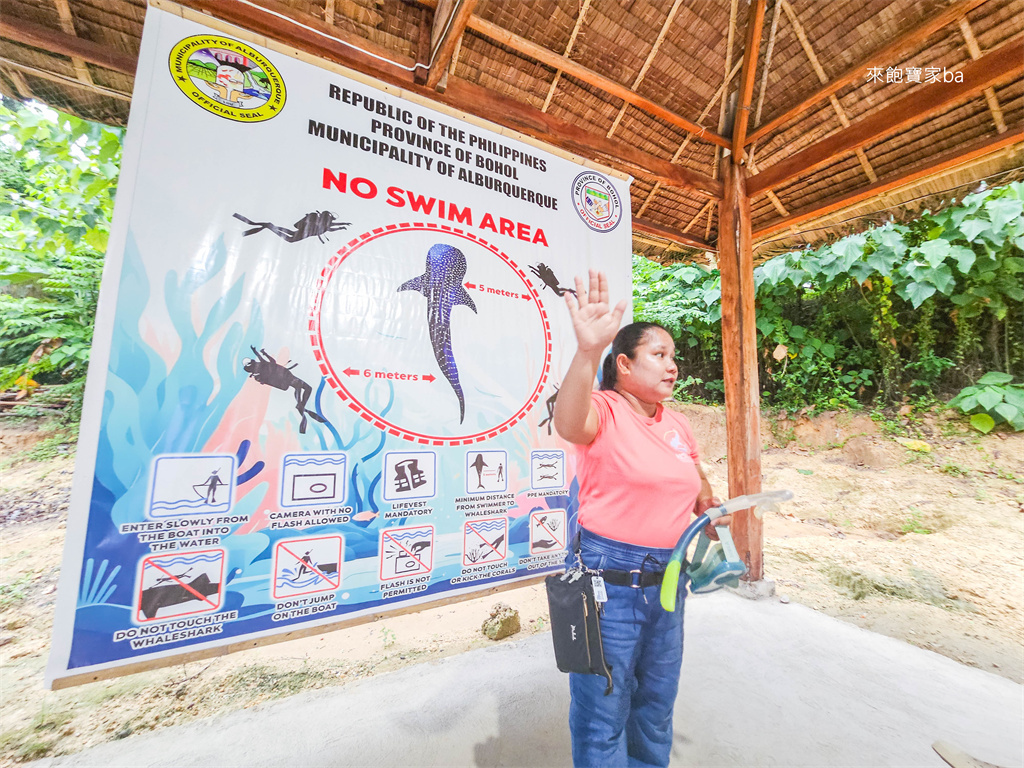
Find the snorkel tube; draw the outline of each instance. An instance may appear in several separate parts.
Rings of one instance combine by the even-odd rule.
[[[740,496],[730,499],[718,506],[707,510],[693,521],[685,530],[675,546],[664,572],[660,596],[660,602],[665,611],[671,612],[675,610],[679,579],[687,551],[693,539],[697,537],[707,524],[724,516],[743,509],[760,507],[772,507],[779,502],[789,500],[794,496],[791,490],[778,490]],[[763,511],[755,509],[755,513],[759,518]]]

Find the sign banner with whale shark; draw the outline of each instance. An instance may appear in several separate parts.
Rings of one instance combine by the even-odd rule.
[[[476,118],[445,112],[418,96],[283,49],[164,4],[148,8],[95,335],[47,682],[59,687],[245,646],[284,632],[299,634],[474,593],[562,567],[576,517],[575,453],[553,430],[551,412],[576,345],[564,298],[590,267],[607,271],[614,299],[630,296],[630,181],[556,153]]]

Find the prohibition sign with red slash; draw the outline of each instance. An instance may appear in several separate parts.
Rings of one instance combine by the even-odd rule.
[[[495,562],[503,560],[507,557],[507,541],[508,523],[507,518],[486,518],[471,522],[467,521],[464,526],[463,566],[468,567],[486,562]],[[475,559],[471,559],[470,540],[470,533],[480,540],[481,544],[473,548],[472,552],[480,553]],[[495,554],[498,558],[490,558],[491,553]],[[492,529],[493,533],[486,532],[488,528]],[[494,537],[500,529],[500,536]],[[500,526],[493,524],[500,522]]]
[[[434,529],[432,525],[385,529],[381,534],[380,576],[382,581],[397,579],[431,573],[433,558],[432,554]],[[385,563],[388,559],[386,548],[396,547],[394,561],[391,565],[392,574],[385,574]],[[410,560],[415,563],[418,569],[399,572],[399,560]],[[408,546],[398,540],[399,535],[406,539],[415,538],[419,539]],[[427,539],[423,538],[423,533],[427,533]]]
[[[562,539],[563,537],[556,534],[548,524],[549,519],[560,520],[559,524],[553,527],[562,529],[564,537],[565,525],[565,511],[540,511],[531,514],[530,555],[557,551],[565,548],[565,543]],[[556,546],[535,546],[535,539],[534,532],[537,528],[542,529],[554,542]]]
[[[139,622],[156,621],[217,610],[221,605],[223,594],[223,577],[226,554],[222,549],[179,552],[148,556],[141,561],[140,566],[135,620]],[[175,612],[160,614],[164,609],[170,609]],[[180,568],[186,568],[180,573],[171,572]],[[191,573],[198,566],[200,571],[196,574]],[[194,606],[176,610],[180,606]]]
[[[344,541],[341,535],[328,536],[289,540],[278,542],[275,548],[272,576],[273,596],[275,600],[310,594],[333,591],[339,589],[341,584],[341,563],[344,551]],[[280,585],[279,581],[282,574],[282,566],[294,562],[299,564],[299,570],[290,580],[299,578],[304,569],[319,578],[307,587]],[[308,551],[305,556],[297,554],[293,549],[301,550],[304,546],[311,551],[316,548],[319,562],[314,562]],[[324,565],[332,555],[334,557],[333,568],[334,577],[329,576]]]

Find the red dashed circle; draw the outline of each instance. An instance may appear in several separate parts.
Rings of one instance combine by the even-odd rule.
[[[477,235],[444,225],[419,222],[386,225],[363,234],[349,241],[328,263],[321,272],[311,310],[309,327],[313,353],[328,384],[360,417],[377,428],[397,437],[424,445],[443,446],[468,445],[495,437],[505,432],[524,418],[529,410],[539,399],[548,379],[552,347],[551,331],[547,313],[544,308],[539,295],[520,268],[502,251]],[[537,384],[525,403],[505,422],[480,432],[465,435],[445,436],[422,434],[389,422],[360,401],[342,382],[342,377],[338,375],[323,345],[320,324],[320,313],[326,291],[336,271],[344,261],[364,245],[386,235],[412,230],[440,230],[474,242],[496,255],[514,271],[524,284],[525,291],[538,311],[544,334],[544,359],[541,374]]]

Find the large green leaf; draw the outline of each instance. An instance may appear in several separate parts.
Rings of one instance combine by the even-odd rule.
[[[1014,377],[1007,373],[996,371],[985,373],[976,383],[980,386],[998,386],[1010,383]]]
[[[959,271],[964,274],[968,273],[975,262],[977,257],[972,249],[963,246],[953,245],[950,249],[950,254],[955,260]]]
[[[889,249],[893,252],[896,258],[902,257],[906,253],[907,245],[903,237],[903,228],[897,229],[896,225],[886,225],[872,233],[872,239]]]
[[[931,240],[926,243],[922,243],[918,248],[914,249],[914,253],[920,253],[921,255],[933,269],[943,262],[949,254],[949,242],[944,240]]]
[[[981,390],[977,396],[978,404],[982,406],[986,411],[992,410],[999,403],[1003,401],[1003,395],[1000,390],[989,386]]]
[[[772,259],[759,266],[755,271],[755,275],[759,272],[773,287],[786,278],[788,271],[787,261],[784,255]]]
[[[924,278],[938,289],[944,295],[948,295],[956,283],[956,281],[949,266],[945,264],[941,264],[940,266],[924,273]]]
[[[969,422],[973,428],[985,434],[991,431],[995,425],[995,420],[989,415],[984,413],[972,415]]]
[[[990,222],[980,218],[968,218],[963,221],[960,228],[964,235],[965,239],[969,242],[974,242],[982,232],[988,230],[991,226]]]
[[[988,214],[993,226],[993,230],[1001,230],[1011,219],[1019,219],[1024,211],[1024,201],[1016,199],[1002,198],[988,199],[983,205]]]
[[[1008,386],[1003,388],[1003,395],[1004,401],[1016,407],[1024,413],[1024,392],[1018,386]]]
[[[887,277],[891,275],[895,267],[899,257],[896,251],[888,246],[882,246],[872,253],[867,255],[862,263],[870,269],[882,276]],[[860,266],[858,263],[855,267]]]
[[[772,319],[765,317],[758,317],[756,324],[758,331],[764,336],[769,336],[775,329],[775,324]]]
[[[1016,406],[1003,402],[996,405],[993,410],[1007,422],[1012,423],[1020,417],[1021,412]]]
[[[924,301],[936,293],[936,286],[930,283],[914,281],[909,283],[897,292],[902,296],[912,303],[915,309],[921,306]]]
[[[1003,264],[1006,269],[1012,273],[1016,274],[1019,273],[1024,272],[1024,258],[1013,256],[1008,256],[1003,260]]]
[[[856,279],[858,283],[863,283],[879,272],[867,261],[857,261],[850,267],[849,271],[850,275]],[[889,273],[883,273],[887,276]],[[868,259],[872,258],[869,255]]]

